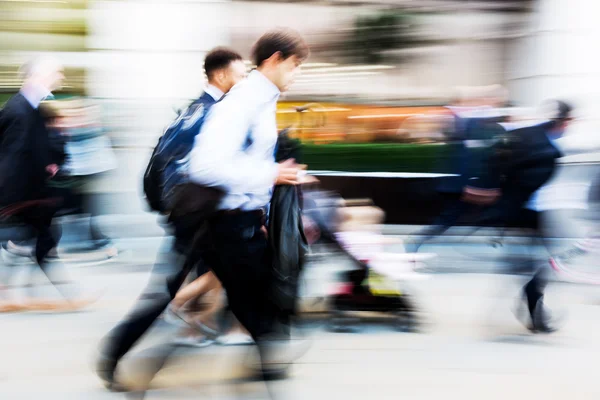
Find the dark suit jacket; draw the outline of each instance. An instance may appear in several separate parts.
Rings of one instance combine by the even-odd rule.
[[[538,125],[526,127],[509,132],[513,141],[510,154],[510,166],[507,171],[504,181],[499,185],[492,185],[487,187],[501,188],[502,193],[500,199],[493,205],[486,210],[478,222],[481,225],[486,225],[500,223],[504,225],[516,222],[520,217],[523,208],[535,192],[549,181],[556,169],[557,161],[562,155],[549,139],[547,134],[553,126],[551,122]],[[491,179],[488,183],[494,183]]]
[[[456,115],[453,130],[444,134],[447,138],[446,147],[447,151],[444,157],[439,158],[437,171],[457,175],[441,178],[437,187],[438,192],[461,194],[466,186],[470,184],[470,179],[480,176],[484,168],[490,140],[501,131],[497,118],[463,118]]]
[[[47,166],[53,163],[48,131],[45,125],[44,119],[39,110],[33,108],[22,94],[18,93],[9,99],[0,114],[0,207],[20,202],[45,198],[49,195],[47,184],[49,174],[46,170]]]
[[[510,169],[505,180],[507,186],[516,187],[532,193],[545,184],[555,172],[557,161],[562,155],[558,149],[552,143],[546,134],[552,129],[552,122],[542,124],[523,128],[511,132],[517,140]]]

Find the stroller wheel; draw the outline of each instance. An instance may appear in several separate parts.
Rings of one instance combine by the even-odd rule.
[[[399,311],[395,313],[394,322],[394,326],[397,331],[402,332],[413,333],[417,332],[418,328],[416,319],[413,312],[404,310],[403,311]]]

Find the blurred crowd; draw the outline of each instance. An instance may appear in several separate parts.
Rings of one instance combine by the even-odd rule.
[[[414,265],[435,256],[418,251],[425,243],[466,219],[473,227],[526,228],[533,244],[553,234],[544,230],[540,214],[563,206],[560,186],[551,184],[562,156],[591,150],[589,146],[571,145],[572,140],[566,133],[577,112],[567,100],[551,99],[536,109],[509,107],[509,92],[499,85],[457,91],[457,97],[438,114],[429,115],[453,156],[442,160],[450,173],[438,181],[437,192],[444,202],[444,212],[406,242],[387,238],[381,228],[386,214],[369,200],[351,201],[326,190],[302,163],[300,144],[278,130],[275,121],[278,97],[292,85],[310,51],[303,38],[293,30],[281,29],[268,32],[256,42],[253,51],[255,69],[248,73],[242,57],[231,49],[217,48],[208,53],[204,65],[208,83],[203,94],[182,111],[166,130],[153,151],[142,182],[150,209],[166,218],[166,231],[176,239],[166,260],[158,261],[149,284],[132,309],[101,342],[96,373],[111,390],[128,390],[119,379],[119,362],[163,313],[167,321],[181,326],[176,345],[200,347],[256,344],[261,358],[256,373],[265,380],[286,378],[290,364],[307,350],[306,340],[296,340],[291,332],[297,313],[299,283],[311,244],[321,241],[352,260],[354,266],[343,274],[329,301],[333,328],[342,329],[351,322],[349,313],[366,311],[392,314],[399,329],[417,330],[417,303],[411,294],[398,289],[396,282],[411,279],[420,272]],[[32,296],[21,302],[8,299],[0,305],[3,311],[82,309],[95,300],[80,290],[77,282],[63,276],[57,279],[49,267],[62,257],[60,228],[57,218],[66,216],[85,221],[87,234],[77,252],[99,252],[106,258],[118,257],[120,251],[96,223],[92,186],[105,173],[118,168],[110,140],[102,125],[102,109],[89,98],[52,99],[52,92],[59,88],[64,77],[59,59],[37,58],[22,67],[23,87],[5,104],[0,117],[0,210],[3,223],[21,225],[26,233],[3,244],[7,264],[19,258],[31,258],[62,293],[59,301]],[[597,248],[594,232],[566,252],[549,252],[550,263],[532,256],[523,272],[531,276],[520,296],[525,311],[522,323],[533,333],[553,333],[557,328],[544,303],[550,268],[585,282],[595,280],[595,274],[577,268],[583,257],[589,262]],[[403,252],[390,254],[384,245],[401,244]],[[597,188],[592,186],[590,203],[596,202]],[[10,275],[2,281],[10,285]]]

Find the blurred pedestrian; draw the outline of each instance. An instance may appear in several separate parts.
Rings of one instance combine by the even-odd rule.
[[[52,91],[60,88],[64,78],[62,65],[58,60],[48,57],[41,57],[26,63],[21,69],[23,84],[19,92],[8,100],[0,115],[0,211],[1,217],[21,222],[32,230],[36,238],[34,258],[40,269],[52,280],[48,270],[50,253],[55,252],[60,236],[60,228],[52,225],[53,217],[61,205],[61,198],[53,195],[49,182],[58,173],[61,154],[53,148],[45,119],[40,110],[40,105],[42,101],[52,96]],[[67,303],[74,299],[67,294],[63,285],[58,285],[66,282],[54,281],[55,285],[61,292]],[[64,304],[52,303],[49,307],[53,305],[64,306]]]
[[[477,226],[489,226],[498,224],[503,227],[525,224],[534,231],[537,238],[542,238],[539,211],[527,207],[534,194],[550,180],[556,169],[557,161],[562,155],[556,143],[572,120],[572,106],[563,101],[552,101],[553,112],[549,120],[529,122],[525,124],[517,123],[503,124],[507,134],[506,139],[499,142],[495,151],[489,159],[489,164],[480,179],[472,185],[465,188],[465,197],[497,199],[477,220]],[[549,267],[545,263],[539,268],[533,255],[530,262],[532,277],[522,290],[530,320],[528,327],[533,333],[550,333],[556,329],[551,322],[543,301]]]
[[[102,129],[99,118],[99,111],[96,106],[81,99],[77,98],[68,100],[43,102],[42,111],[46,117],[47,125],[51,138],[51,146],[56,154],[62,153],[58,160],[59,171],[49,185],[55,193],[59,193],[63,201],[57,216],[90,214],[87,224],[89,234],[78,238],[77,246],[84,250],[101,250],[106,252],[107,257],[115,256],[117,251],[110,239],[103,234],[97,225],[95,216],[97,213],[90,187],[100,174],[116,167],[116,160],[109,142]],[[27,255],[31,253],[33,245],[27,241],[19,242],[8,241],[7,249],[14,254]]]
[[[103,340],[97,365],[97,373],[111,391],[123,389],[116,378],[117,367],[120,360],[144,334],[169,305],[176,295],[191,269],[195,267],[197,276],[202,277],[212,265],[205,260],[198,258],[199,252],[191,248],[197,229],[185,216],[179,217],[171,216],[168,228],[173,230],[175,243],[165,263],[157,262],[152,270],[150,282],[131,311]],[[208,53],[203,66],[208,79],[208,84],[204,92],[192,105],[200,105],[204,108],[213,106],[217,102],[239,82],[245,78],[246,68],[241,56],[228,48],[216,48]],[[239,111],[227,116],[232,119]],[[204,344],[210,344],[208,337]]]
[[[488,148],[491,148],[494,138],[502,129],[497,126],[497,122],[503,122],[506,118],[503,108],[507,100],[507,95],[503,87],[499,85],[493,85],[479,90],[479,96],[461,97],[448,107],[450,118],[446,119],[444,132],[446,146],[449,150],[448,157],[441,159],[440,170],[452,175],[440,178],[436,189],[443,206],[442,211],[430,226],[414,234],[415,239],[407,244],[407,251],[416,252],[426,242],[442,234],[466,217],[473,217],[486,202],[470,202],[463,194],[465,187],[477,179],[482,169]]]

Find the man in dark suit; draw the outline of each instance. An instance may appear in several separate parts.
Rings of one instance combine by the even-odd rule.
[[[475,213],[484,204],[474,204],[466,201],[463,197],[463,190],[471,181],[477,177],[483,167],[487,147],[501,128],[496,124],[504,120],[500,110],[490,108],[473,111],[469,114],[454,114],[449,128],[445,133],[450,156],[446,159],[441,159],[441,170],[453,174],[440,179],[436,189],[439,197],[443,203],[443,210],[431,225],[414,235],[420,238],[407,245],[407,252],[417,252],[424,243],[444,233],[465,217]]]
[[[59,89],[64,79],[62,64],[51,58],[38,58],[24,65],[21,69],[23,84],[19,92],[8,100],[0,114],[0,213],[3,218],[14,218],[24,223],[36,233],[35,258],[42,271],[46,272],[47,258],[49,252],[56,247],[59,237],[51,231],[51,223],[58,205],[50,192],[47,182],[57,173],[58,169],[44,117],[39,108],[42,101],[51,95],[52,90]]]
[[[119,361],[143,335],[163,312],[174,298],[192,267],[197,266],[197,276],[205,274],[208,270],[199,259],[199,252],[193,252],[189,258],[187,255],[197,229],[188,218],[170,218],[170,223],[175,239],[174,249],[169,253],[167,261],[157,263],[154,267],[151,280],[138,301],[129,314],[106,337],[103,341],[97,366],[97,374],[111,390],[124,390],[115,380],[115,372]],[[195,103],[200,102],[208,107],[219,101],[231,88],[246,76],[246,67],[240,55],[226,48],[216,48],[208,53],[205,58],[204,67],[208,80],[208,84],[203,94]]]
[[[478,227],[494,225],[508,226],[518,223],[520,227],[525,223],[536,232],[536,236],[541,237],[539,222],[539,212],[526,208],[534,193],[547,183],[555,172],[557,161],[562,155],[554,141],[562,136],[571,119],[572,107],[563,101],[552,101],[553,114],[549,121],[527,126],[516,124],[504,124],[510,145],[499,145],[504,148],[489,159],[490,164],[478,182],[478,188],[469,187],[465,188],[465,197],[484,198],[497,198],[496,202],[486,210],[477,222]],[[524,296],[531,320],[529,327],[533,332],[550,333],[556,329],[549,325],[543,302],[544,291],[547,281],[548,268],[535,268],[535,259],[531,258],[533,276],[524,288]]]

